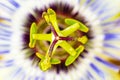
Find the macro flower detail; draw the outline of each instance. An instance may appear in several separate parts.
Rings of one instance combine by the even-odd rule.
[[[34,48],[36,43],[36,40],[45,40],[50,41],[50,46],[45,55],[45,56],[41,54],[38,51],[36,54],[41,60],[39,64],[39,67],[44,71],[50,68],[51,66],[51,64],[58,64],[62,62],[58,59],[55,59],[53,58],[54,52],[58,46],[62,47],[63,49],[67,51],[70,56],[66,59],[65,64],[67,66],[68,66],[74,62],[75,60],[80,54],[84,49],[84,46],[82,45],[79,46],[75,49],[68,43],[65,41],[72,41],[77,40],[82,43],[85,44],[87,41],[88,40],[86,36],[83,36],[80,38],[81,37],[77,38],[70,37],[68,36],[77,30],[83,31],[84,32],[88,32],[88,28],[84,25],[78,21],[73,19],[65,19],[65,23],[69,25],[71,25],[67,27],[67,28],[61,31],[60,30],[57,23],[56,15],[54,11],[55,10],[49,9],[48,8],[47,12],[43,12],[43,15],[42,15],[48,24],[49,25],[50,25],[52,33],[48,34],[38,34],[37,31],[36,27],[37,27],[36,23],[32,23],[30,30],[30,41],[29,46],[30,48]]]
[[[120,4],[119,6],[120,0],[63,0],[0,0],[0,80],[120,80]],[[72,49],[70,52],[70,48]]]

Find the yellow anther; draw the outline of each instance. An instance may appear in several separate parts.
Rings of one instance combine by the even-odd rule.
[[[34,36],[32,35],[37,33],[36,24],[37,23],[32,23],[30,30],[30,39],[29,46],[30,48],[34,48],[36,41],[33,37]]]
[[[41,69],[41,70],[45,71],[49,69],[50,67],[51,69],[51,63],[50,62],[51,58],[47,55],[46,54],[45,58],[40,61],[39,66]]]
[[[80,45],[76,50],[77,54],[75,56],[71,56],[71,55],[67,58],[65,62],[65,66],[68,66],[74,62],[78,57],[84,49],[84,46]]]
[[[88,27],[85,26],[85,25],[78,21],[73,19],[65,19],[65,23],[69,25],[72,25],[76,23],[79,23],[80,27],[78,29],[81,31],[85,32],[85,33],[89,31]]]
[[[42,16],[46,21],[49,25],[50,23],[49,14],[45,12],[43,12]]]
[[[38,58],[43,59],[45,58],[43,54],[42,56],[42,54],[37,52],[36,55]]]
[[[30,29],[30,39],[29,46],[30,48],[34,48],[35,46],[36,40],[45,40],[50,42],[50,46],[45,55],[43,55],[37,52],[36,55],[36,56],[42,60],[39,62],[39,66],[41,70],[45,71],[51,68],[52,64],[60,64],[61,62],[62,61],[58,59],[53,56],[55,51],[57,48],[59,46],[65,50],[69,55],[70,56],[66,59],[65,64],[67,66],[68,66],[74,62],[82,52],[84,50],[84,46],[82,45],[81,45],[76,49],[72,48],[74,47],[66,41],[68,41],[73,39],[74,38],[70,38],[70,34],[74,33],[75,31],[79,30],[86,33],[89,29],[85,25],[78,21],[73,19],[65,19],[65,23],[69,25],[67,28],[61,31],[60,31],[57,21],[56,17],[57,18],[55,11],[49,8],[47,11],[48,12],[43,12],[42,16],[48,24],[49,25],[53,28],[51,28],[51,33],[49,34],[37,33],[37,25],[33,22]],[[75,40],[77,40],[83,44],[85,44],[88,40],[87,36],[83,36],[77,39]]]
[[[77,40],[83,44],[85,44],[88,40],[89,39],[85,36],[80,37],[82,38],[77,38],[79,39]]]

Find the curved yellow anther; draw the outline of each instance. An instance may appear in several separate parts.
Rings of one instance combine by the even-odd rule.
[[[77,54],[75,56],[71,56],[71,55],[67,58],[65,62],[65,66],[68,66],[74,62],[78,57],[84,49],[84,46],[80,45],[76,50]]]
[[[43,12],[42,16],[45,20],[47,23],[48,24],[50,24],[49,14],[45,12]]]
[[[37,24],[33,22],[30,29],[30,39],[29,46],[30,48],[34,48],[36,41],[33,37],[34,36],[32,35],[37,33],[36,25]]]
[[[45,71],[49,69],[50,67],[51,69],[51,63],[50,62],[51,58],[47,55],[46,54],[45,58],[40,61],[39,66],[41,69],[41,70]]]
[[[83,44],[85,44],[88,40],[87,36],[83,36],[79,38],[78,37],[78,41],[82,43]]]
[[[79,23],[80,27],[78,28],[80,31],[87,32],[89,31],[88,27],[85,26],[85,25],[78,21],[73,19],[68,19],[70,18],[66,19],[65,18],[65,23],[69,25],[72,25],[76,23]]]
[[[87,33],[89,29],[85,25],[78,21],[73,19],[65,19],[65,23],[69,25],[67,28],[61,31],[60,31],[57,21],[57,17],[55,11],[49,8],[47,11],[48,12],[43,12],[42,16],[48,24],[49,25],[54,28],[51,28],[51,33],[49,34],[45,34],[37,33],[37,29],[36,29],[37,27],[35,23],[33,22],[30,29],[30,41],[29,46],[30,48],[34,48],[36,41],[37,40],[43,40],[50,41],[51,44],[50,45],[49,49],[48,49],[46,54],[45,55],[45,56],[37,52],[36,55],[36,56],[42,60],[39,62],[39,66],[41,70],[45,71],[51,68],[52,64],[60,64],[61,62],[62,61],[53,57],[55,51],[58,46],[59,46],[65,50],[70,56],[69,55],[65,62],[65,65],[68,66],[74,62],[82,52],[84,50],[84,46],[82,45],[81,45],[76,49],[72,48],[74,47],[72,46],[67,42],[70,35],[71,34],[78,30],[82,31],[83,32]],[[83,36],[77,39],[77,40],[83,44],[85,44],[88,40],[87,36]],[[63,39],[61,38],[66,37]],[[59,39],[60,38],[62,39]]]

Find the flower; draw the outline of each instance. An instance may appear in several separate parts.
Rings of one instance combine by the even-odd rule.
[[[65,19],[65,22],[70,25],[70,26],[65,29],[61,31],[59,28],[58,23],[57,25],[56,14],[53,9],[48,9],[47,12],[43,12],[43,14],[42,14],[48,24],[50,25],[51,29],[51,33],[49,34],[38,34],[37,32],[37,28],[36,30],[37,26],[36,23],[32,23],[30,30],[30,39],[29,46],[30,48],[34,48],[36,43],[36,40],[46,40],[50,41],[50,45],[46,53],[47,54],[42,55],[42,54],[37,52],[37,54],[36,54],[41,60],[39,64],[39,66],[41,69],[41,70],[45,71],[51,67],[51,64],[59,64],[62,62],[58,59],[54,59],[54,56],[52,55],[56,54],[54,52],[57,48],[59,46],[65,50],[69,55],[70,53],[70,56],[66,59],[65,64],[65,66],[68,66],[73,63],[80,54],[84,49],[84,46],[82,45],[78,46],[76,50],[74,50],[74,49],[70,44],[70,43],[65,42],[68,41],[75,41],[76,37],[75,38],[71,37],[69,37],[69,35],[78,30],[80,31],[87,32],[88,32],[89,29],[84,25],[78,21],[77,20],[69,19]],[[79,37],[77,40],[82,43],[85,44],[87,41],[87,36],[82,36],[82,38]],[[57,55],[61,54],[62,53],[57,53]]]
[[[30,0],[1,0],[0,3],[0,58],[0,71],[1,69],[0,75],[1,75],[0,79],[3,80],[24,80],[59,80],[57,79],[64,80],[118,80],[120,79],[119,74],[120,76],[119,69],[119,60],[120,60],[119,56],[119,52],[120,44],[119,46],[120,17],[119,0],[114,0],[114,2],[111,0],[103,0],[105,1],[97,0],[56,0],[58,1],[52,0],[34,0],[36,1]],[[40,59],[36,55],[37,53],[35,52],[39,52],[43,54],[48,50],[50,43],[46,41],[37,41],[37,43],[33,49],[29,48],[30,27],[34,21],[37,25],[37,29],[39,33],[43,33],[47,34],[51,33],[51,29],[49,26],[42,17],[42,13],[46,11],[49,8],[53,9],[56,12],[58,21],[58,25],[61,30],[64,30],[68,26],[64,23],[64,19],[69,18],[73,18],[71,19],[77,20],[89,28],[89,32],[87,33],[77,31],[73,34],[70,36],[75,37],[82,36],[86,35],[88,38],[88,42],[84,45],[85,49],[79,56],[71,65],[66,67],[64,66],[64,61],[68,55],[63,54],[67,52],[60,47],[57,48],[55,56],[56,58],[61,60],[63,63],[59,65],[55,65],[49,70],[45,72],[39,69],[38,64],[40,60]],[[75,49],[79,44],[82,44],[76,41],[70,41],[69,44],[74,46]]]

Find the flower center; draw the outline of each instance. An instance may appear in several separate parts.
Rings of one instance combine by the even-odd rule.
[[[30,29],[30,39],[29,46],[30,48],[34,48],[37,40],[42,40],[49,41],[50,43],[50,45],[46,53],[43,55],[39,52],[36,53],[37,57],[41,59],[42,60],[38,63],[40,64],[39,67],[44,71],[45,71],[52,67],[51,66],[53,63],[53,65],[55,64],[59,64],[61,63],[61,59],[54,57],[55,53],[55,51],[57,48],[59,46],[65,50],[69,56],[66,57],[65,62],[65,66],[68,66],[72,64],[83,51],[84,49],[84,45],[87,41],[88,40],[86,36],[78,37],[70,37],[71,34],[78,30],[83,32],[86,33],[87,33],[89,29],[84,25],[80,22],[76,20],[72,19],[69,18],[65,19],[65,23],[69,25],[66,29],[62,30],[60,30],[58,25],[56,17],[56,13],[52,9],[48,9],[47,12],[43,12],[42,17],[44,17],[45,20],[50,27],[51,29],[51,33],[47,34],[45,34],[37,33],[37,27],[36,23],[33,22]],[[66,41],[77,41],[83,44],[78,46],[77,46],[75,50],[74,47],[71,47],[73,46]]]

